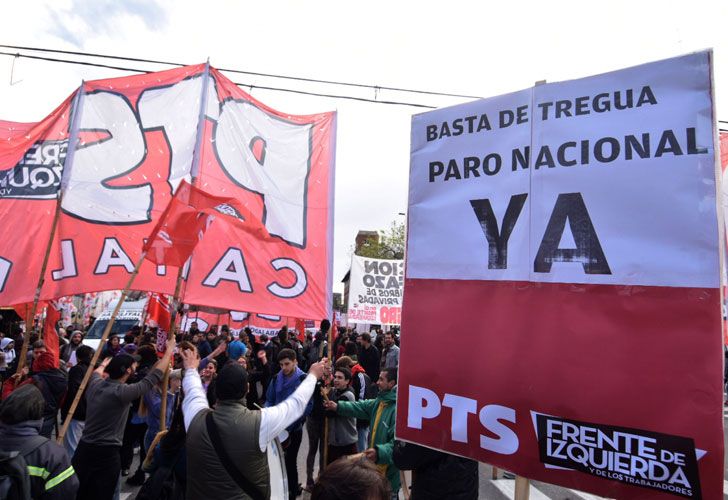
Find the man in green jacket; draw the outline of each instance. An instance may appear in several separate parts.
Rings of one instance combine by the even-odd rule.
[[[369,448],[364,452],[368,458],[375,462],[382,473],[387,477],[392,489],[392,498],[398,498],[398,493],[400,486],[400,478],[399,471],[395,466],[392,459],[394,444],[396,413],[396,398],[397,368],[386,368],[381,371],[377,383],[379,394],[375,399],[362,400],[354,402],[338,402],[329,401],[324,404],[326,409],[335,411],[342,416],[366,419],[370,421],[371,430],[369,438]]]

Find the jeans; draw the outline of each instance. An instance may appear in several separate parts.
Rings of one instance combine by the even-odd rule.
[[[63,442],[63,446],[69,457],[73,457],[74,454],[79,442],[86,422],[72,419],[64,436]]]
[[[367,444],[369,432],[369,426],[364,428],[358,428],[357,431],[358,434],[357,449],[358,452],[364,452],[367,448]]]

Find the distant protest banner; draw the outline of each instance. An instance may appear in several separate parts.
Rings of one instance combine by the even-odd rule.
[[[717,208],[715,121],[713,108],[711,52],[702,52],[583,79],[549,84],[414,116],[412,121],[407,260],[402,330],[417,332],[416,341],[402,336],[396,433],[398,438],[480,460],[531,478],[619,499],[721,498],[723,489],[723,359],[720,292],[720,242]],[[442,334],[458,331],[462,343],[442,343]]]
[[[399,325],[401,321],[401,308],[403,292],[404,260],[393,260],[377,259],[353,255],[349,283],[348,322],[389,325]]]

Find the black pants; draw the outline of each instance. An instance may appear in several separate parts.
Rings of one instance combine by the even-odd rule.
[[[293,500],[297,497],[298,489],[297,455],[301,444],[303,432],[301,428],[300,430],[289,433],[289,444],[284,453],[284,459],[288,481],[289,495],[289,499]]]
[[[72,460],[72,464],[79,480],[79,486],[76,500],[113,500],[120,472],[120,446],[112,446],[91,445],[81,441],[76,450]]]
[[[137,444],[140,448],[140,463],[139,467],[141,470],[141,465],[146,456],[146,451],[144,445],[144,437],[147,430],[147,423],[135,424],[128,422],[125,428],[121,450],[121,469],[128,469],[131,467],[133,460],[134,448]]]
[[[313,472],[317,451],[319,455],[319,475],[323,470],[323,455],[324,445],[323,438],[324,420],[315,419],[309,416],[306,421],[306,427],[309,447],[306,460],[306,464],[307,484],[314,484],[314,479]]]

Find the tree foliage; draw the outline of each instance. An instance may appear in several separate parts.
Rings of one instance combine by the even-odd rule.
[[[403,259],[404,255],[406,239],[406,232],[404,222],[392,221],[387,231],[380,232],[379,241],[372,239],[367,240],[356,252],[357,255],[365,257],[385,259]]]

